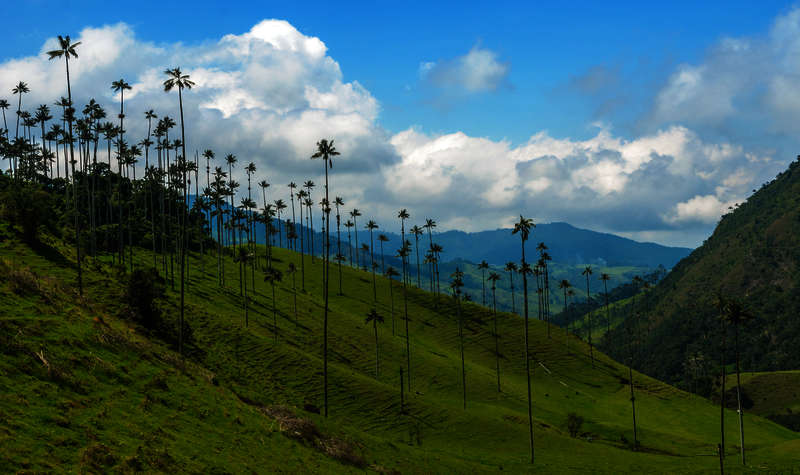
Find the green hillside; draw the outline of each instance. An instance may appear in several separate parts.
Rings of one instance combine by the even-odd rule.
[[[747,410],[753,413],[771,419],[800,433],[800,371],[778,371],[774,372],[741,373],[741,393]],[[727,376],[726,386],[731,397],[735,396],[736,374]]]
[[[502,392],[497,392],[491,313],[473,304],[463,306],[469,321],[465,330],[467,409],[462,408],[458,336],[453,301],[410,289],[408,298],[411,357],[411,392],[406,394],[406,413],[400,407],[399,369],[406,360],[401,285],[394,283],[394,334],[388,281],[378,277],[378,309],[387,321],[379,326],[380,374],[375,376],[374,334],[363,319],[372,306],[372,275],[343,267],[343,297],[331,293],[330,335],[330,416],[326,419],[315,412],[322,404],[321,342],[322,338],[321,262],[305,259],[305,290],[297,292],[297,319],[294,315],[290,261],[300,266],[300,255],[275,249],[275,266],[284,273],[273,302],[271,287],[256,269],[255,292],[249,307],[247,328],[239,290],[237,264],[225,257],[226,288],[217,286],[215,255],[189,255],[185,360],[175,353],[178,294],[165,284],[165,295],[156,300],[161,316],[147,330],[131,314],[127,274],[104,257],[86,259],[84,267],[85,296],[77,296],[74,254],[69,245],[46,233],[34,247],[23,243],[18,230],[0,223],[0,388],[0,471],[111,471],[232,473],[269,471],[445,473],[498,472],[707,473],[719,466],[714,451],[718,440],[719,412],[712,403],[642,375],[634,374],[641,451],[632,451],[631,409],[626,368],[598,352],[593,369],[586,346],[557,328],[531,321],[536,465],[528,465],[527,421],[521,319],[508,313],[499,316]],[[783,472],[796,465],[800,442],[797,433],[747,413],[749,462],[745,472]],[[735,445],[728,443],[726,465],[733,474],[739,470]],[[586,420],[573,438],[566,423],[569,412]],[[136,268],[145,268],[153,259],[146,250],[134,249]],[[736,414],[727,411],[728,440],[736,441]],[[333,266],[332,291],[338,287],[338,273]],[[277,308],[277,329],[273,323],[273,303]],[[294,274],[300,290],[301,274]]]
[[[714,377],[721,355],[722,328],[715,302],[717,294],[739,301],[754,318],[740,325],[741,366],[744,371],[792,370],[800,368],[800,353],[796,350],[800,335],[800,268],[800,162],[796,162],[722,218],[712,236],[673,269],[644,299],[637,300],[637,311],[627,313],[639,315],[638,320],[629,322],[635,328],[637,345],[642,349],[635,354],[635,366],[660,379],[690,387],[699,382],[701,392],[707,394],[714,390]],[[605,349],[617,357],[627,356],[628,327],[613,332]],[[734,363],[733,330],[728,324],[726,364]]]

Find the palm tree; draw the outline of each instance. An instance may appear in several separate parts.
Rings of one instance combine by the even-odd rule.
[[[325,414],[326,418],[328,414],[328,396],[327,373],[327,339],[328,319],[329,297],[329,253],[330,245],[329,241],[330,213],[330,206],[325,206],[326,225],[325,234],[324,278],[324,331],[323,354],[324,352],[324,398]],[[329,204],[329,185],[328,170],[332,167],[333,157],[340,154],[335,148],[333,138],[329,141],[325,139],[321,139],[317,144],[317,151],[310,157],[313,159],[321,158],[325,172],[325,202]],[[306,185],[313,184],[312,182],[307,182]],[[377,329],[376,331],[376,346],[377,344]],[[377,360],[376,362],[376,374],[377,372]]]
[[[360,267],[360,263],[358,251],[359,248],[358,243],[358,237],[357,216],[361,216],[361,212],[356,208],[350,212],[350,216],[352,217],[353,221],[353,226],[355,238],[356,260],[356,268]],[[351,261],[352,263],[352,258]]]
[[[384,252],[383,242],[389,242],[389,238],[384,234],[379,234],[378,239],[380,244],[381,260],[381,273],[385,273]]]
[[[407,377],[409,392],[411,389],[411,368],[410,345],[409,323],[407,299],[406,268],[406,262],[409,252],[409,248],[404,241],[403,246],[398,251],[397,256],[401,258],[402,265],[403,281],[404,316],[405,324],[405,333],[407,362]]]
[[[298,187],[294,182],[290,182],[287,186],[289,187],[290,191],[290,198],[292,210],[292,226],[297,234],[296,223],[295,211],[294,200],[294,190]],[[294,246],[294,250],[296,251],[296,246]]]
[[[404,223],[406,219],[409,219],[410,215],[406,209],[404,208],[405,209],[401,209],[398,213],[398,217],[401,221],[401,241],[405,243],[405,230]]]
[[[536,227],[531,218],[524,218],[521,214],[520,219],[513,229],[512,234],[520,233],[521,241],[521,260],[523,271],[524,313],[524,341],[525,347],[524,351],[525,357],[527,385],[529,428],[529,434],[531,457],[531,464],[534,464],[534,437],[532,417],[532,401],[531,388],[530,365],[528,337],[528,323],[529,317],[527,287],[527,274],[525,271],[528,266],[525,256],[525,242],[528,240],[532,227]]]
[[[301,268],[301,287],[303,292],[305,292],[304,267],[304,235],[305,231],[303,229],[303,211],[304,205],[303,201],[307,194],[305,190],[301,189],[297,192],[297,195],[300,213],[300,227],[299,232],[301,247],[300,246]]]
[[[559,288],[563,290],[564,300],[564,307],[563,314],[566,321],[566,327],[567,329],[565,333],[565,341],[568,346],[569,322],[570,324],[567,314],[568,305],[567,300],[567,294],[572,285],[568,280],[564,279],[559,283]]]
[[[488,279],[491,284],[492,297],[493,309],[494,331],[496,361],[497,386],[499,392],[501,392],[500,380],[499,349],[499,337],[497,323],[496,291],[496,282],[501,279],[500,275],[492,271],[489,275]]]
[[[415,224],[410,231],[415,237],[415,252],[417,263],[417,278],[418,288],[421,288],[420,261],[419,248],[419,238],[424,232],[423,228]]]
[[[70,151],[70,162],[72,167],[73,183],[74,220],[76,248],[76,256],[78,271],[78,279],[79,295],[82,295],[82,273],[80,239],[80,220],[78,214],[77,182],[74,178],[74,160],[73,131],[72,127],[74,112],[72,107],[70,74],[69,71],[69,61],[70,57],[77,58],[78,56],[75,49],[81,42],[72,43],[69,35],[63,37],[58,35],[59,49],[54,50],[47,52],[50,60],[64,56],[66,68],[66,78],[68,95],[67,100],[68,105],[65,109],[65,114],[68,124],[68,136]],[[11,91],[15,94],[19,94],[17,130],[18,135],[19,114],[21,107],[22,94],[29,92],[27,85],[20,81],[18,85]]]
[[[740,363],[739,340],[739,326],[754,318],[754,317],[741,303],[733,299],[726,301],[724,308],[724,319],[734,327],[737,384],[736,388],[737,394],[737,409],[739,422],[740,440],[740,451],[742,464],[745,465],[744,433],[743,426],[743,411],[741,399],[740,378]],[[723,401],[725,396],[723,392]]]
[[[182,155],[181,159],[185,164],[186,158],[186,144],[184,114],[183,110],[182,95],[183,89],[191,89],[195,84],[187,74],[183,74],[179,68],[174,68],[165,70],[168,79],[163,83],[165,92],[168,92],[175,88],[178,88],[181,128],[181,135]],[[182,348],[184,313],[184,279],[186,244],[186,225],[187,217],[186,215],[187,203],[186,170],[184,166],[183,174],[183,191],[182,222],[180,256],[181,273],[180,277],[181,281],[180,290],[180,320],[179,343],[179,352],[182,356]],[[123,117],[121,112],[120,120]]]
[[[433,248],[432,235],[432,229],[436,227],[436,221],[427,217],[425,225],[422,226],[427,229],[429,237],[429,248],[431,249]],[[431,276],[430,274],[431,282],[431,293],[435,292],[434,291],[434,277],[433,268],[435,263],[433,260],[431,263]]]
[[[513,276],[514,272],[517,272],[518,267],[515,263],[510,261],[506,263],[504,270],[509,273],[510,285],[511,292],[512,296],[512,313],[516,313],[515,304],[515,295],[514,291],[515,289],[514,285]]]
[[[451,276],[451,287],[454,299],[456,300],[458,332],[460,345],[460,350],[462,371],[462,387],[463,407],[466,411],[466,383],[465,360],[464,353],[463,330],[463,322],[460,302],[461,300],[461,289],[463,286],[463,273],[457,266],[455,271]]]
[[[375,344],[375,375],[377,379],[379,376],[379,353],[378,338],[377,323],[384,323],[384,317],[378,314],[376,309],[372,308],[366,317],[365,322],[367,324],[371,322],[373,327],[374,332]]]
[[[480,269],[482,273],[482,305],[486,307],[486,289],[485,285],[486,281],[486,271],[489,267],[488,263],[483,259],[479,265],[478,264],[478,269]]]
[[[4,130],[0,134],[0,136],[5,135],[6,139],[8,139],[8,129],[6,117],[6,111],[10,106],[6,99],[0,99],[0,111],[2,111],[4,127]]]
[[[589,308],[588,315],[588,341],[590,349],[590,355],[593,369],[594,367],[593,351],[592,338],[592,313],[591,308],[588,304],[590,303],[590,291],[589,278],[593,272],[591,266],[587,265],[582,272],[586,279],[587,293],[587,308]]]
[[[343,295],[342,286],[342,262],[344,258],[341,251],[341,246],[340,227],[341,223],[340,210],[339,206],[344,206],[344,202],[341,197],[336,196],[334,202],[336,209],[337,240],[337,255],[336,255],[338,264],[339,284],[339,295]]]
[[[293,262],[290,262],[287,267],[287,272],[291,274],[292,276],[293,304],[294,302],[294,314],[296,327],[298,323],[297,314],[297,299],[296,284],[296,280],[295,276],[296,274],[297,268]]]
[[[307,191],[307,198],[304,203],[307,208],[307,213],[306,218],[309,224],[307,228],[308,238],[311,260],[312,264],[315,262],[314,232],[313,229],[313,219],[312,206],[313,208],[312,190],[315,186],[314,182],[308,179],[303,185]],[[327,173],[327,165],[326,167],[326,175]]]
[[[349,257],[351,268],[354,264],[353,257],[353,248],[351,238],[351,229],[356,225],[352,221],[348,220],[345,223],[345,227],[347,228],[348,236],[348,241]],[[357,259],[357,252],[356,257]]]
[[[237,254],[233,259],[241,265],[245,264],[253,257],[249,250],[245,247],[242,246],[237,249]],[[249,307],[248,302],[247,286],[245,281],[243,299],[243,306],[245,314],[245,327],[247,327],[249,323],[249,316],[248,311]],[[246,281],[246,271],[243,275]]]
[[[288,207],[282,199],[279,199],[274,201],[275,208],[277,215],[278,229],[279,243],[279,247],[283,247],[282,244],[282,231],[281,226],[282,222],[281,219],[281,215],[282,211]],[[287,244],[288,247],[288,241]]]
[[[282,280],[282,274],[279,270],[274,267],[269,267],[265,272],[264,280],[270,282],[272,291],[272,301],[273,317],[274,337],[276,344],[278,341],[278,331],[277,312],[275,290],[275,283]]]
[[[600,278],[604,285],[604,291],[607,322],[607,328],[606,337],[608,337],[610,330],[610,316],[609,301],[609,297],[607,287],[607,283],[610,279],[610,275],[606,273],[602,273]]]
[[[12,90],[12,94],[18,94],[18,105],[15,138],[19,136],[19,124],[22,112],[21,108],[22,94],[29,93],[30,89],[26,83],[21,80]],[[56,55],[51,55],[50,59],[60,57],[65,53],[64,48],[64,44],[61,44],[62,49],[49,52],[47,53],[59,53]],[[74,47],[78,45],[80,41],[69,48],[69,55],[74,54],[77,59],[77,55],[74,51]],[[68,94],[70,91],[69,79],[68,82]],[[66,40],[60,37],[60,42]],[[67,36],[66,43],[69,44],[69,40]]]
[[[257,183],[262,190],[262,203],[265,210],[267,205],[266,190],[271,186],[266,180],[262,180]],[[265,221],[265,245],[269,245],[271,223]],[[268,258],[270,257],[268,253]]]
[[[377,304],[377,296],[375,271],[376,263],[374,259],[374,250],[373,231],[379,227],[375,221],[369,220],[365,227],[365,228],[369,230],[370,238],[370,257],[373,279],[373,289],[374,303]]]
[[[393,287],[393,278],[400,275],[391,265],[386,270],[384,274],[389,281],[390,299],[390,306],[392,325],[392,335],[395,336],[395,327],[394,310]]]

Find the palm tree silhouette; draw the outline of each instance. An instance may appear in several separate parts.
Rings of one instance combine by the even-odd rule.
[[[355,239],[356,259],[356,268],[360,267],[360,262],[358,249],[359,249],[358,241],[358,237],[357,216],[361,216],[361,212],[356,208],[349,213],[353,220],[353,227]],[[351,261],[352,263],[352,258]]]
[[[404,226],[405,220],[410,218],[410,213],[409,215],[408,211],[404,208],[398,212],[398,217],[401,221],[401,242],[405,243],[405,228]],[[407,279],[408,276],[403,277]]]
[[[183,332],[185,305],[184,289],[185,285],[184,279],[186,260],[186,224],[188,217],[186,213],[187,205],[187,185],[186,168],[184,164],[182,172],[183,184],[183,204],[181,214],[181,226],[180,263],[181,267],[180,280],[180,320],[179,343],[179,353],[183,356]],[[174,68],[165,70],[168,79],[164,81],[164,92],[170,92],[173,88],[178,88],[181,129],[181,138],[182,154],[180,161],[186,163],[186,147],[185,126],[182,97],[182,93],[183,89],[190,89],[196,84],[190,80],[189,75],[183,74],[179,68]],[[121,123],[120,128],[122,129],[122,121],[124,116],[121,111],[120,116]],[[120,88],[121,98],[125,87]]]
[[[379,376],[379,353],[378,338],[377,323],[384,323],[384,317],[378,314],[376,309],[373,307],[367,315],[365,321],[366,324],[372,323],[373,328],[374,332],[375,344],[375,377],[378,378]]]
[[[486,291],[485,293],[486,287],[485,285],[486,281],[486,271],[489,267],[488,263],[483,259],[480,264],[476,267],[481,270],[482,276],[482,305],[486,307]]]
[[[6,110],[10,107],[9,102],[5,99],[0,99],[0,111],[2,111],[3,120],[4,126],[4,130],[0,132],[0,136],[6,135],[5,136],[8,140],[8,129],[6,117]]]
[[[245,264],[252,258],[250,251],[244,247],[239,247],[236,252],[234,259],[234,261],[238,262],[240,265]],[[245,314],[245,327],[248,327],[249,321],[247,285],[246,286],[246,282],[244,286],[243,301],[243,306]],[[243,276],[246,280],[246,271]]]
[[[355,226],[353,222],[348,219],[345,223],[345,227],[347,228],[348,236],[348,241],[349,257],[351,268],[354,264],[353,255],[353,249],[351,238],[351,229]],[[357,251],[356,253],[356,259],[357,257]]]
[[[404,316],[405,326],[406,353],[407,357],[407,379],[409,391],[411,390],[411,367],[410,344],[409,323],[407,297],[407,286],[406,281],[407,269],[406,265],[409,252],[409,248],[405,242],[404,242],[402,246],[398,251],[397,256],[401,258],[402,265],[403,281]]]
[[[461,308],[461,296],[463,284],[463,273],[457,266],[455,271],[451,275],[452,280],[450,284],[454,299],[456,301],[457,317],[458,331],[460,347],[462,382],[462,387],[463,409],[466,409],[466,383],[465,360],[464,353],[463,330],[463,322]]]
[[[373,278],[373,288],[374,304],[378,303],[377,302],[377,297],[376,284],[375,269],[376,263],[374,259],[374,251],[373,234],[373,230],[378,229],[378,226],[376,222],[370,219],[364,227],[369,230],[370,238],[370,246],[369,246],[371,266]]]
[[[80,241],[80,220],[78,215],[77,182],[74,177],[75,170],[75,166],[73,138],[73,124],[74,110],[72,106],[71,89],[71,83],[69,69],[69,61],[70,57],[77,58],[76,48],[81,42],[72,43],[69,34],[63,37],[58,35],[59,48],[48,52],[49,60],[63,57],[65,58],[67,90],[68,94],[67,99],[67,104],[64,110],[68,125],[67,129],[70,154],[70,163],[72,168],[73,182],[73,196],[75,236],[76,248],[76,258],[78,270],[78,279],[79,295],[83,296],[82,261]],[[19,121],[21,108],[22,94],[30,92],[28,86],[21,80],[11,92],[19,95],[18,107],[17,126],[16,134],[18,135]]]
[[[293,295],[294,313],[296,327],[298,325],[297,306],[296,277],[295,279],[297,268],[293,262],[290,262],[287,267],[287,272],[292,275],[292,287]],[[291,234],[294,234],[293,229]]]
[[[302,185],[306,188],[307,194],[307,198],[304,202],[307,208],[307,213],[306,218],[309,224],[307,228],[308,238],[311,260],[312,265],[315,261],[314,232],[312,207],[313,207],[312,190],[315,186],[314,181],[308,180]],[[327,166],[326,168],[326,175],[327,173]]]
[[[515,304],[515,289],[514,284],[513,275],[518,269],[516,263],[510,261],[505,264],[504,270],[509,273],[510,285],[511,292],[512,296],[512,313],[516,313]]]
[[[340,206],[344,206],[344,202],[341,197],[336,196],[334,202],[336,209],[337,243],[337,251],[336,258],[338,265],[339,287],[339,295],[343,295],[342,284],[342,261],[345,259],[341,251],[341,244],[340,229],[341,223]]]
[[[534,437],[532,417],[532,406],[531,387],[530,364],[528,337],[529,315],[528,306],[527,283],[527,274],[526,270],[529,269],[525,256],[525,242],[528,240],[532,227],[536,227],[531,218],[524,218],[521,214],[520,219],[515,225],[512,234],[520,234],[521,242],[521,257],[523,282],[524,302],[524,335],[526,372],[527,384],[528,408],[530,449],[531,453],[531,464],[534,464]]]
[[[381,273],[385,273],[384,251],[383,244],[384,242],[388,242],[389,238],[384,234],[379,234],[378,239],[380,244],[381,262]]]
[[[739,335],[740,326],[745,323],[755,318],[741,303],[733,299],[730,299],[724,302],[724,320],[732,325],[734,329],[734,336],[737,385],[736,384],[737,400],[737,408],[739,424],[740,438],[740,450],[742,465],[746,464],[744,441],[743,418],[743,411],[741,399],[740,366]],[[725,396],[723,392],[723,401]]]
[[[594,369],[593,347],[592,342],[592,311],[590,305],[589,306],[591,300],[590,295],[590,290],[589,277],[592,275],[593,271],[590,265],[587,265],[582,272],[586,279],[587,296],[586,298],[587,302],[588,314],[588,341],[590,350],[590,354],[592,366]]]
[[[501,279],[500,275],[492,271],[489,275],[488,279],[491,283],[494,329],[495,350],[496,358],[496,366],[497,384],[498,392],[501,392],[500,379],[500,368],[499,359],[500,355],[499,350],[499,337],[497,323],[496,289],[496,282]]]
[[[393,287],[393,277],[401,275],[390,265],[386,270],[384,274],[389,281],[390,299],[390,303],[392,326],[392,335],[395,336],[395,325],[394,310]]]
[[[421,289],[420,261],[419,248],[419,238],[424,232],[423,228],[415,224],[410,231],[415,237],[415,252],[417,263],[417,287]]]
[[[294,199],[294,190],[298,187],[294,182],[290,182],[287,186],[289,187],[290,191],[290,196],[292,211],[292,226],[296,234],[297,233],[297,229],[295,212]],[[294,250],[296,251],[296,246],[293,246]]]
[[[282,273],[274,267],[268,267],[265,273],[264,280],[270,282],[272,293],[272,300],[273,318],[274,338],[276,344],[278,340],[277,303],[275,293],[275,283],[282,280]]]
[[[610,275],[606,273],[602,273],[600,278],[604,285],[604,291],[606,312],[607,328],[606,337],[608,337],[610,330],[610,316],[609,301],[609,297],[607,287],[607,283],[610,279]]]
[[[324,347],[323,351],[324,355],[324,397],[325,417],[328,415],[327,352],[328,315],[329,301],[329,252],[330,248],[329,237],[330,217],[329,196],[329,186],[328,169],[332,167],[333,157],[340,154],[335,148],[333,138],[329,141],[325,139],[321,139],[317,144],[317,150],[311,157],[312,159],[321,158],[325,172],[325,215],[326,219],[325,238],[324,272],[323,276],[324,312],[324,330],[323,343]],[[313,183],[307,181],[306,186],[310,184],[313,186]],[[377,329],[376,331],[376,345],[377,343]]]

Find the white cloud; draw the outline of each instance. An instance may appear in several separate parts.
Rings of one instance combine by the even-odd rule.
[[[667,236],[671,241],[682,230],[708,229],[728,203],[743,196],[773,163],[769,157],[724,140],[703,140],[692,128],[676,125],[660,127],[655,132],[629,140],[617,135],[603,124],[595,136],[582,140],[555,137],[542,130],[520,144],[457,132],[435,135],[413,127],[393,135],[379,126],[380,103],[358,81],[344,82],[341,70],[320,39],[306,36],[285,21],[264,20],[245,33],[228,35],[196,45],[149,43],[141,40],[124,24],[84,29],[80,35],[79,59],[70,63],[75,101],[80,106],[93,96],[106,106],[109,120],[115,120],[119,100],[110,89],[111,82],[123,76],[134,88],[126,94],[126,139],[138,143],[147,131],[143,112],[153,108],[159,116],[178,116],[177,96],[163,92],[164,68],[179,66],[198,84],[184,95],[188,150],[211,148],[220,156],[233,152],[242,164],[252,161],[258,166],[257,176],[273,183],[271,199],[286,198],[286,182],[312,179],[321,184],[321,165],[309,159],[317,139],[333,136],[341,153],[331,177],[334,194],[343,196],[348,208],[357,207],[382,221],[382,227],[392,229],[397,208],[409,207],[414,221],[433,216],[443,229],[454,227],[472,231],[508,225],[520,213],[545,221],[556,220],[634,236]],[[470,92],[495,90],[506,80],[508,69],[493,52],[475,46],[467,55],[445,62],[423,63],[419,72],[434,83]],[[23,107],[29,111],[42,103],[51,104],[65,92],[63,65],[42,55],[0,62],[0,91],[9,91],[20,79],[29,83],[32,92],[24,97]],[[676,83],[672,101],[687,103],[708,82],[703,71]],[[714,99],[718,113],[726,113],[727,101]],[[240,182],[247,183],[239,170],[235,172]],[[54,46],[49,39],[42,52]]]
[[[435,62],[424,62],[420,64],[420,75],[437,86],[443,88],[456,88],[470,93],[490,91],[494,91],[505,82],[510,69],[509,63],[500,62],[495,52],[476,45],[466,54],[450,60]]]

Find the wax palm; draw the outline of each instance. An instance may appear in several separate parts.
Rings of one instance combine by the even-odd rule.
[[[488,264],[484,259],[477,267],[481,270],[482,274],[482,305],[485,306],[486,304],[486,285],[485,287],[486,279],[486,270],[490,268]]]
[[[328,170],[333,166],[333,157],[339,155],[339,152],[335,149],[334,140],[322,139],[316,143],[317,148],[316,152],[312,154],[311,159],[321,159],[325,172],[325,216],[326,220],[325,237],[325,246],[323,282],[324,288],[323,292],[325,301],[324,308],[324,371],[325,415],[327,418],[328,412],[327,364],[327,337],[329,294],[329,265],[330,257],[329,253],[330,247],[329,239],[330,231],[330,208],[326,203],[330,203],[329,198],[329,181]],[[377,329],[376,331],[376,377],[377,375]]]
[[[591,309],[590,309],[588,313],[588,341],[590,349],[590,355],[593,369],[594,367],[593,349],[592,340],[592,313]],[[582,272],[586,279],[587,298],[587,304],[591,301],[590,293],[590,289],[589,278],[593,273],[592,267],[587,265]],[[587,307],[588,308],[592,308],[588,304]]]
[[[466,411],[466,379],[463,334],[463,322],[461,308],[461,299],[462,287],[464,286],[463,279],[463,273],[457,266],[456,269],[451,276],[451,282],[450,286],[456,303],[458,332],[460,349],[462,377],[462,387],[463,407]]]
[[[497,386],[498,392],[501,392],[500,379],[500,368],[499,337],[497,323],[496,289],[496,282],[501,279],[500,275],[492,271],[489,275],[488,279],[491,285],[494,328],[495,349],[496,359],[496,364]]]
[[[415,239],[415,252],[417,263],[417,278],[418,288],[421,288],[420,262],[419,247],[419,238],[424,232],[423,228],[415,224],[409,231],[414,235]]]
[[[370,244],[369,248],[370,254],[370,259],[373,277],[373,289],[374,303],[377,304],[377,295],[376,286],[375,269],[376,263],[374,259],[374,250],[373,231],[379,227],[375,221],[369,220],[367,224],[365,225],[365,229],[369,229],[370,239]]]
[[[602,273],[600,279],[604,285],[604,292],[605,300],[606,314],[607,326],[606,337],[608,337],[610,330],[610,319],[609,298],[607,284],[610,279],[610,275],[606,273]]]
[[[10,107],[9,102],[5,99],[0,99],[0,111],[2,111],[3,121],[4,126],[2,131],[0,131],[0,136],[5,135],[6,138],[8,138],[8,129],[6,115],[6,110]]]
[[[22,101],[22,95],[30,92],[30,89],[26,83],[21,80],[12,90],[12,94],[18,94],[18,101],[17,118],[16,127],[15,138],[19,136],[19,125],[22,113],[21,105]]]
[[[78,216],[77,182],[74,178],[75,169],[74,168],[75,161],[74,157],[73,132],[73,121],[74,111],[72,107],[73,102],[71,96],[71,82],[69,68],[69,61],[71,57],[77,59],[78,55],[75,48],[80,45],[80,42],[72,43],[69,35],[64,36],[58,35],[58,42],[59,48],[48,52],[49,60],[63,57],[65,61],[67,92],[68,92],[66,104],[64,108],[64,115],[68,124],[67,135],[64,139],[68,139],[70,152],[69,158],[72,169],[73,181],[73,192],[75,236],[76,248],[76,255],[78,267],[78,274],[79,294],[82,295],[82,268],[80,242],[80,220]],[[21,107],[22,94],[30,91],[25,82],[19,82],[12,92],[19,95],[18,109],[18,115]],[[18,135],[19,114],[18,116],[17,127],[17,133]]]
[[[389,266],[384,273],[385,277],[389,280],[390,300],[390,308],[392,324],[392,335],[395,336],[395,325],[394,310],[393,287],[393,278],[401,275],[391,266]]]
[[[409,254],[409,248],[404,241],[401,248],[397,252],[397,256],[401,258],[402,266],[404,311],[405,331],[407,362],[407,377],[409,392],[411,389],[411,367],[410,344],[409,324],[406,277],[407,273],[406,260]]]
[[[755,318],[753,314],[751,313],[738,301],[732,299],[725,301],[723,309],[723,317],[727,323],[732,324],[734,328],[735,342],[736,370],[737,383],[736,387],[737,397],[737,406],[740,434],[740,451],[742,464],[745,465],[746,459],[744,445],[743,412],[741,395],[740,368],[739,334],[740,326]]]
[[[278,328],[277,313],[277,303],[275,289],[276,282],[280,282],[283,277],[282,273],[274,267],[268,267],[265,272],[264,276],[264,280],[269,282],[271,286],[272,294],[273,325],[275,342],[277,343],[279,330]]]
[[[355,208],[349,213],[353,221],[353,226],[355,242],[356,258],[356,268],[360,267],[360,262],[358,248],[359,250],[358,240],[358,236],[357,217],[362,215],[360,211],[356,208]]]
[[[244,265],[251,260],[252,256],[251,252],[245,247],[239,247],[236,252],[236,254],[234,257],[234,261],[239,263],[240,265]],[[243,303],[245,323],[245,327],[247,327],[249,323],[249,311],[248,313],[249,306],[248,301],[247,286],[245,281],[243,298]],[[246,281],[247,274],[245,271],[244,276]]]
[[[337,238],[337,257],[339,280],[339,295],[343,295],[342,286],[342,261],[344,260],[344,256],[341,251],[341,246],[340,227],[341,223],[340,206],[344,206],[344,202],[341,197],[336,196],[334,202],[336,209]]]
[[[528,323],[529,318],[527,286],[527,275],[526,268],[529,268],[525,256],[525,242],[528,240],[532,227],[536,227],[531,218],[524,218],[521,214],[519,222],[515,223],[512,234],[519,234],[521,239],[521,256],[523,281],[524,303],[524,341],[525,347],[524,351],[525,355],[527,387],[529,428],[529,435],[531,458],[531,464],[534,464],[534,437],[532,417],[532,403],[530,369],[529,347],[528,340]]]
[[[372,323],[373,328],[374,332],[375,344],[375,377],[378,378],[379,376],[379,353],[378,338],[377,323],[384,323],[384,317],[377,313],[377,311],[374,307],[366,316],[365,323],[367,324]]]
[[[379,234],[378,239],[380,244],[381,262],[381,273],[385,273],[384,251],[384,247],[383,246],[384,242],[388,242],[389,238],[384,234]]]

